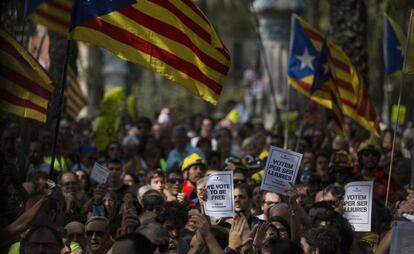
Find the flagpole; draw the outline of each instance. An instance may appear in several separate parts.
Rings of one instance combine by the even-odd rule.
[[[251,7],[253,14],[255,22],[256,31],[258,39],[261,52],[263,53],[264,59],[265,68],[268,74],[270,85],[271,93],[271,97],[273,102],[275,106],[276,114],[276,118],[279,122],[280,120],[280,111],[278,107],[276,96],[273,85],[274,85],[273,79],[268,62],[265,49],[264,47],[262,38],[259,29],[259,23],[256,11],[255,12],[254,8],[252,4]]]
[[[58,102],[58,111],[55,128],[54,143],[53,141],[52,155],[50,168],[49,177],[53,176],[54,168],[54,164],[56,156],[57,140],[58,140],[59,128],[61,116],[63,101],[65,87],[65,83],[67,72],[68,63],[72,50],[73,44],[72,40],[68,39],[67,42],[66,52],[65,57],[62,75],[60,84],[61,88],[59,95]]]
[[[398,126],[400,113],[400,108],[402,92],[403,88],[405,84],[405,72],[407,61],[409,44],[411,35],[412,23],[412,15],[411,15],[409,24],[407,37],[405,50],[403,67],[402,70],[402,81],[400,85],[398,100],[396,121],[394,131],[392,146],[391,155],[390,168],[389,166],[388,177],[386,196],[385,205],[386,207],[388,203],[390,186],[392,170],[394,156],[395,146],[396,134]]]
[[[286,115],[285,113],[286,120],[284,136],[284,149],[287,149],[289,134],[289,121],[290,101],[290,86],[288,81],[286,78],[287,92],[287,96]],[[294,22],[295,16],[293,15],[291,15],[291,25],[290,34],[291,38],[294,33]],[[292,51],[293,43],[292,37],[291,39],[290,37],[289,44],[289,58]],[[297,150],[297,145],[296,147],[296,152]]]
[[[386,79],[386,83],[384,89],[385,91],[384,96],[385,94],[384,99],[386,120],[387,128],[388,128],[392,125],[391,121],[390,110],[391,107],[390,102],[390,98],[391,98],[390,94],[392,90],[391,89],[391,84],[389,75],[387,73]]]
[[[290,101],[290,87],[287,81],[287,99],[285,117],[285,122],[284,139],[284,149],[288,149],[287,148],[289,133],[289,121]]]

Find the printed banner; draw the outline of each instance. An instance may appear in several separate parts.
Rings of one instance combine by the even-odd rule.
[[[303,155],[292,151],[286,150],[276,147],[272,146],[269,151],[269,155],[266,164],[264,172],[264,177],[261,185],[261,189],[278,193],[283,195],[287,195],[287,192],[295,182],[299,168],[301,160]]]
[[[220,172],[215,172],[209,176],[206,185],[207,196],[207,200],[204,205],[205,214],[209,216],[218,217],[232,217],[234,214],[234,205],[233,182],[233,171],[222,171]]]
[[[372,199],[373,185],[373,181],[360,181],[358,182],[354,182],[348,183],[345,187],[345,195],[344,199],[343,216],[354,226],[354,231],[359,232],[370,232],[371,230]]]

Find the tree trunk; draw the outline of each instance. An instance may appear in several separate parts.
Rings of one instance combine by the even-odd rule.
[[[103,62],[103,56],[102,52],[100,48],[96,46],[90,45],[88,48],[88,61],[87,72],[86,70],[87,75],[86,80],[87,78],[88,100],[88,115],[92,117],[96,114],[99,109],[99,105],[103,95],[104,91],[104,86],[103,82],[104,80],[102,72]]]
[[[357,67],[364,80],[366,85],[368,80],[368,71],[367,42],[366,38],[367,32],[367,12],[366,10],[365,1],[357,0],[330,0],[330,17],[331,29],[330,33],[334,41],[340,45],[351,60],[353,64]]]

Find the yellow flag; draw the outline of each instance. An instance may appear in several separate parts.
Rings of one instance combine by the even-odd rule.
[[[407,42],[406,57],[404,63],[403,73],[406,74],[414,74],[414,9],[411,9],[411,13],[409,22],[409,26],[407,36]]]

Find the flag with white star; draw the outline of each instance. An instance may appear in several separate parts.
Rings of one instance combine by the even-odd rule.
[[[363,80],[355,67],[347,55],[341,48],[328,38],[326,44],[329,54],[328,60],[329,72],[330,74],[327,80],[323,74],[317,73],[320,70],[325,70],[324,65],[318,66],[317,62],[325,39],[322,34],[296,15],[292,15],[292,28],[289,59],[288,64],[288,83],[301,93],[317,103],[334,111],[342,105],[342,111],[344,115],[348,116],[375,135],[379,137],[379,131],[376,112],[373,104],[364,85]],[[314,79],[319,79],[317,75],[322,75],[318,87],[311,93]],[[332,116],[340,116],[334,112]]]
[[[314,47],[299,22],[295,22],[293,28],[295,36],[292,44],[288,68],[288,73],[293,79],[298,80],[315,73],[315,61],[318,54],[319,54]]]
[[[404,48],[405,36],[400,26],[392,19],[385,14],[384,15],[384,34],[383,45],[384,55],[385,73],[389,75],[397,71],[401,71],[403,66],[404,58],[404,54],[403,50]]]

